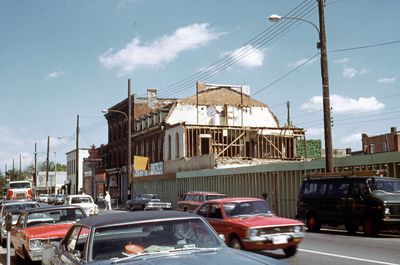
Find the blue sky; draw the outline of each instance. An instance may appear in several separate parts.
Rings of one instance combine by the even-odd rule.
[[[87,147],[107,143],[107,124],[101,110],[112,106],[127,97],[127,80],[131,77],[133,94],[145,95],[147,88],[157,88],[160,97],[183,97],[195,94],[195,81],[250,86],[253,97],[267,104],[278,117],[282,127],[286,122],[286,102],[290,101],[292,122],[298,127],[306,128],[306,139],[323,139],[320,66],[316,46],[318,38],[316,30],[308,23],[285,20],[278,23],[268,22],[267,17],[273,14],[298,16],[318,24],[317,6],[315,0],[218,0],[191,1],[187,0],[57,0],[18,1],[6,0],[0,2],[0,171],[4,171],[5,163],[10,170],[13,158],[18,169],[20,153],[23,167],[32,163],[35,141],[38,146],[39,162],[45,159],[47,136],[50,136],[50,159],[65,163],[65,153],[75,148],[76,115],[80,115],[80,147]],[[399,0],[327,0],[325,9],[331,101],[333,121],[333,147],[361,150],[361,133],[373,135],[389,132],[391,126],[399,128],[400,100],[400,43]]]

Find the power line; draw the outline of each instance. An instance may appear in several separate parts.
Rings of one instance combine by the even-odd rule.
[[[216,76],[243,60],[247,55],[271,41],[293,26],[297,22],[293,21],[289,21],[285,23],[279,23],[279,26],[274,25],[269,27],[251,40],[240,47],[244,48],[239,52],[234,52],[222,58],[213,64],[206,68],[206,70],[198,72],[178,82],[160,89],[162,91],[169,89],[168,93],[174,94],[181,93],[192,86],[195,81],[202,80]],[[314,10],[316,6],[315,1],[304,1],[299,5],[288,13],[287,16],[304,16]],[[167,94],[167,90],[165,93],[161,92],[161,95]]]

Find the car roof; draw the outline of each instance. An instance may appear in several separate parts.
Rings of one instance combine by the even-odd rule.
[[[116,224],[138,222],[144,221],[165,220],[171,219],[190,218],[201,218],[200,216],[195,214],[181,211],[170,210],[166,211],[149,211],[127,212],[116,212],[105,215],[90,216],[90,217],[82,219],[77,223],[89,226],[96,227],[106,226]]]
[[[4,201],[2,204],[2,206],[14,205],[27,204],[38,204],[40,203],[36,201],[26,200],[19,201],[7,200],[9,201]]]
[[[184,194],[198,194],[205,195],[203,194],[218,195],[226,195],[226,194],[215,192],[199,191],[191,191]]]
[[[25,212],[29,213],[36,212],[40,212],[50,210],[70,209],[78,209],[76,208],[83,210],[80,206],[76,205],[60,205],[58,206],[47,205],[40,207],[37,208],[25,209],[20,212]]]
[[[204,203],[214,202],[223,203],[241,202],[256,201],[262,201],[264,200],[259,198],[243,197],[233,197],[231,198],[225,198],[210,200]]]
[[[86,194],[76,194],[72,195],[68,195],[68,197],[92,197],[90,195]]]
[[[372,176],[374,175],[368,176],[362,176],[352,175],[348,176],[344,175],[340,175],[340,173],[339,173],[336,175],[327,176],[321,175],[315,175],[305,176],[304,181],[322,180],[337,179],[369,179],[388,180],[400,180],[397,178],[386,177],[380,176]]]

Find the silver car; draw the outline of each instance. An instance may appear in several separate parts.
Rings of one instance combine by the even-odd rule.
[[[14,226],[17,221],[19,214],[21,210],[40,207],[40,203],[33,201],[6,201],[1,204],[0,208],[0,212],[1,238],[1,246],[5,248],[7,237],[7,232],[5,229],[5,224],[4,219],[6,212],[11,212],[12,214],[12,223]]]

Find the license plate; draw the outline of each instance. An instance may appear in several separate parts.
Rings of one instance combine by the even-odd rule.
[[[285,244],[289,241],[287,241],[287,236],[281,235],[277,236],[274,236],[272,239],[272,243],[275,244]]]

